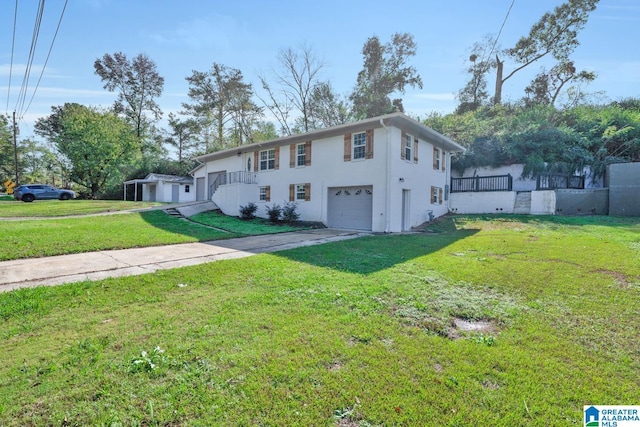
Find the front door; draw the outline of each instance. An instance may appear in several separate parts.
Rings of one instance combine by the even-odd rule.
[[[178,203],[179,201],[179,187],[181,187],[177,184],[173,184],[172,187],[172,203]]]
[[[205,199],[205,178],[203,177],[198,177],[196,180],[196,201],[204,201]]]
[[[406,231],[410,229],[411,225],[410,224],[410,190],[403,189],[402,192],[402,231]]]

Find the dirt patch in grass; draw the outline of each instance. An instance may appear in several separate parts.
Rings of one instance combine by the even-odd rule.
[[[453,318],[452,322],[456,329],[462,332],[497,332],[497,328],[492,322],[486,321],[478,321],[468,320],[457,318]]]

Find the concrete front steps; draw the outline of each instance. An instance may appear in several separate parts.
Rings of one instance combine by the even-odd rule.
[[[521,192],[517,192],[515,200],[513,214],[531,214],[531,191],[523,191]]]
[[[187,218],[200,213],[219,209],[215,203],[211,201],[204,201],[202,202],[196,202],[168,208],[163,210],[168,214],[177,217],[182,218],[186,217]]]

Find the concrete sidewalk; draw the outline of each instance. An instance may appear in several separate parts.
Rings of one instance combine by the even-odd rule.
[[[224,240],[153,247],[103,251],[41,258],[34,258],[0,262],[0,293],[26,287],[50,286],[87,280],[97,280],[105,278],[144,274],[160,270],[200,264],[225,259],[241,258],[261,253],[274,252],[298,247],[356,238],[371,233],[348,230],[326,229],[319,229],[285,233],[247,237]]]

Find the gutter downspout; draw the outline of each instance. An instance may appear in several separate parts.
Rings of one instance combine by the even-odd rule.
[[[391,158],[390,135],[390,131],[384,123],[383,119],[380,119],[380,124],[384,129],[386,133],[387,157],[385,175],[385,228],[384,233],[390,233],[390,211],[391,207],[390,194],[390,184],[391,186],[390,178]]]

